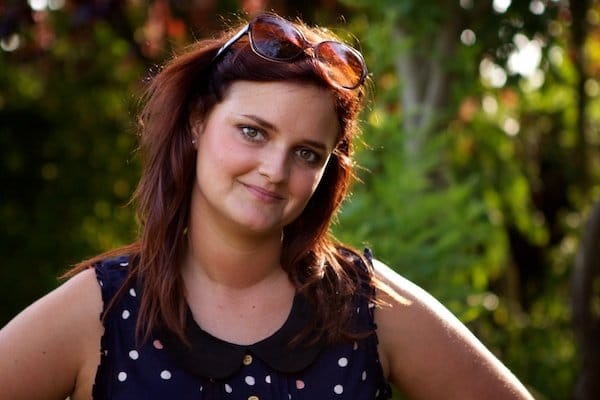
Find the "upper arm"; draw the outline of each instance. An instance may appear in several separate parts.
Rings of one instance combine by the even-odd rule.
[[[479,399],[483,398],[500,399],[533,399],[517,379],[464,325],[433,297],[380,262],[374,260],[376,275],[386,289],[378,291],[378,296],[385,303],[376,310],[375,317],[380,345],[380,353],[384,367],[388,371],[390,381],[405,393],[410,399]]]
[[[102,300],[94,271],[90,269],[80,273],[24,310],[0,330],[0,399],[64,399],[74,391],[78,376],[91,353],[89,344],[98,341],[98,352],[102,327],[99,317],[102,307]]]

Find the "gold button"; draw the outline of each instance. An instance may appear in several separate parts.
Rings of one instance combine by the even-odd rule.
[[[246,365],[246,366],[251,364],[253,360],[252,355],[246,354],[243,360],[243,364]],[[257,397],[256,400],[258,399]]]
[[[250,400],[259,400],[259,397],[255,396],[251,396],[247,399]]]

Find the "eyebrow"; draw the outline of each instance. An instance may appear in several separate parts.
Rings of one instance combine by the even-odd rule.
[[[271,130],[277,131],[277,129],[274,125],[258,116],[250,114],[242,114],[242,116],[251,119],[261,126],[261,127],[266,129]]]
[[[278,131],[276,126],[260,117],[252,114],[240,114],[244,117],[251,119],[265,129],[274,131]],[[304,142],[309,145],[325,152],[328,152],[327,146],[323,143],[319,141],[309,140],[311,139],[305,139]]]

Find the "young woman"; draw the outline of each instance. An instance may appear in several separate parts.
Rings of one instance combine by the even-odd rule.
[[[389,382],[413,399],[531,399],[524,387],[457,319],[426,293],[371,257],[331,240],[328,227],[346,193],[352,173],[352,145],[367,72],[362,55],[322,30],[285,20],[273,14],[261,14],[239,30],[200,43],[172,61],[151,82],[140,124],[144,171],[135,196],[141,227],[139,239],[132,245],[99,256],[76,267],[66,283],[29,307],[0,331],[0,399],[222,399],[384,399],[390,396]]]

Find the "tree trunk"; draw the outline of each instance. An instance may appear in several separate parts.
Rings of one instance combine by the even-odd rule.
[[[403,126],[403,132],[407,138],[405,151],[409,160],[413,157],[419,158],[423,144],[426,140],[428,134],[435,130],[441,119],[443,110],[447,108],[449,100],[450,74],[446,60],[454,59],[457,46],[456,39],[459,35],[462,18],[458,11],[448,16],[438,32],[432,33],[433,38],[427,40],[428,45],[417,47],[413,44],[409,44],[406,52],[396,57],[395,62],[395,69],[402,82],[400,88],[401,105],[404,111]],[[410,43],[412,33],[404,31],[400,26],[395,26],[393,33],[395,43]]]
[[[573,400],[585,400],[600,399],[600,256],[597,252],[600,248],[600,200],[593,208],[583,235],[582,244],[576,259],[572,277],[572,307],[574,328],[582,362],[581,371],[573,395]]]

